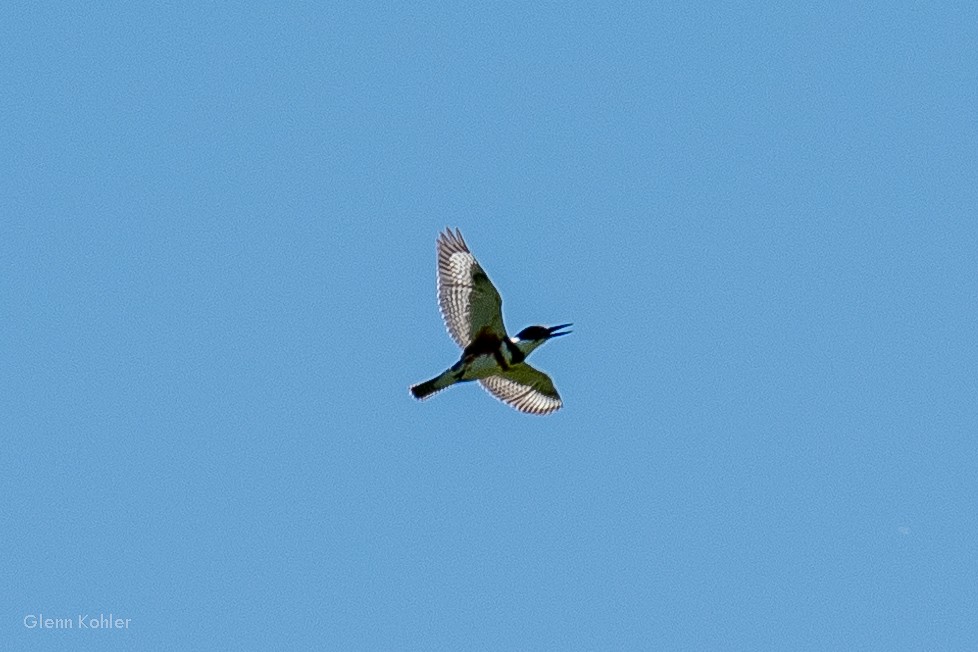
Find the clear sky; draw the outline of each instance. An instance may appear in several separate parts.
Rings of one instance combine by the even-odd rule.
[[[978,645],[978,13],[973,3],[760,3],[742,7],[639,3],[612,5],[282,3],[219,5],[196,3],[6,3],[0,11],[0,432],[0,642],[2,649],[887,649],[974,650]],[[522,416],[469,383],[418,403],[407,389],[456,361],[436,305],[434,241],[444,226],[458,226],[503,296],[508,327],[574,322],[574,332],[532,354],[564,395],[565,409],[549,417]],[[45,630],[24,626],[29,615],[69,619],[102,613],[132,619],[126,630]]]

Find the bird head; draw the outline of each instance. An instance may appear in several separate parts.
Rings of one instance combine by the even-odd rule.
[[[529,326],[520,331],[516,336],[515,341],[520,348],[526,354],[538,347],[551,338],[557,337],[568,334],[573,331],[565,331],[564,328],[573,325],[569,323],[551,327],[540,326],[540,325]]]

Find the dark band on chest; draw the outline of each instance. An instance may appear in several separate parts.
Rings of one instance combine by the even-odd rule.
[[[499,366],[504,370],[508,370],[511,364],[518,364],[526,358],[516,345],[508,338],[503,339],[485,330],[476,335],[470,344],[463,350],[463,360],[469,360],[482,355],[492,355]],[[508,363],[502,349],[505,345],[512,361]]]
[[[509,339],[504,340],[506,345],[510,353],[513,365],[518,364],[525,360],[525,356],[518,346]]]

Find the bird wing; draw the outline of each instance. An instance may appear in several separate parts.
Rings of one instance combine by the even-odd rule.
[[[501,339],[507,337],[501,313],[501,297],[478,262],[469,250],[458,229],[453,233],[449,228],[437,239],[438,279],[438,292],[440,309],[448,331],[456,343],[463,348],[469,345],[476,335],[488,331]]]
[[[544,373],[525,363],[521,363],[511,367],[505,372],[479,380],[482,387],[496,398],[522,412],[543,415],[556,411],[562,406],[562,401],[550,378]]]

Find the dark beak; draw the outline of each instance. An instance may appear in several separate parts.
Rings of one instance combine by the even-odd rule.
[[[556,337],[568,334],[573,331],[556,332],[572,325],[570,322],[566,324],[558,325],[559,326],[550,327],[547,329],[549,333],[548,338]]]

